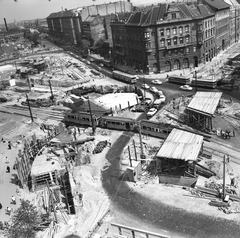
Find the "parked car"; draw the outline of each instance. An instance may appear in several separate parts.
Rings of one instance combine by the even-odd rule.
[[[100,63],[99,65],[100,67],[104,67],[103,63]]]
[[[163,104],[164,102],[165,104],[166,98],[166,96],[164,95],[160,95],[159,98]]]
[[[145,105],[143,104],[139,104],[134,107],[132,109],[133,112],[145,112]]]
[[[157,96],[161,97],[159,96],[163,95],[163,92],[160,90],[159,90],[156,92]]]
[[[182,85],[184,86],[180,86],[179,89],[186,91],[191,91],[193,88],[188,85]]]
[[[155,87],[150,87],[150,91],[154,93],[157,93],[158,91],[159,90]]]
[[[163,82],[157,79],[155,79],[151,81],[152,84],[161,85],[162,83]]]
[[[148,112],[147,111],[147,116],[150,117],[154,116],[157,112],[157,109],[155,108],[150,108]]]
[[[151,105],[152,103],[152,99],[150,98],[145,98],[142,103],[146,104],[147,105]]]
[[[91,62],[87,60],[86,61],[86,62],[89,66],[91,63]]]
[[[150,86],[146,84],[142,84],[142,88],[145,89],[149,89],[150,87]]]

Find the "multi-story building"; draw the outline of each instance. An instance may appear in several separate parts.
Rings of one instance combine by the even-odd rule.
[[[116,14],[115,19],[114,18],[110,24],[112,33],[112,40],[113,46],[112,53],[112,57],[114,61],[114,63],[118,63],[126,65],[127,63],[128,65],[128,53],[127,38],[125,25],[131,15],[131,13],[118,13],[120,14]]]
[[[73,10],[67,10],[55,13],[50,14],[47,18],[47,21],[49,30],[49,34],[56,38],[58,38],[65,41],[70,43],[75,44],[79,43],[81,40],[81,19],[80,12],[77,8]]]
[[[209,61],[214,57],[216,53],[215,36],[215,13],[206,5],[200,4],[196,5],[196,6],[198,10],[201,14],[202,16],[202,20],[199,19],[197,27],[198,35],[199,45],[201,45],[200,49],[201,59],[201,63],[205,63]],[[202,40],[202,44],[200,44],[201,39]]]
[[[119,1],[115,2],[106,4],[94,5],[85,7],[77,8],[70,10],[66,10],[50,14],[47,18],[48,26],[49,30],[49,34],[54,37],[59,38],[68,42],[72,44],[80,44],[82,37],[88,38],[89,34],[94,35],[94,34],[88,32],[89,28],[89,23],[91,16],[104,16],[121,12],[132,12],[132,3],[129,1]],[[86,36],[84,36],[83,31],[83,27],[85,28],[85,32]],[[105,24],[111,21],[106,21],[103,25]],[[81,23],[84,22],[84,24]]]
[[[239,26],[240,20],[240,5],[237,0],[223,0],[230,5],[230,16],[229,23],[230,21],[229,35],[230,45],[231,45],[239,41],[240,25]]]
[[[160,4],[145,13],[143,12],[136,12],[131,15],[126,23],[120,21],[111,23],[113,37],[114,51],[115,51],[114,58],[115,61],[127,61],[127,65],[134,67],[140,71],[147,72],[163,72],[191,67],[197,67],[200,62],[201,64],[201,48],[203,43],[203,39],[199,35],[197,26],[199,21],[202,22],[202,16],[196,7],[192,6],[191,7],[184,3],[173,3],[169,4]],[[125,36],[126,33],[126,42],[120,38]],[[199,28],[201,35],[203,30]]]
[[[226,47],[230,46],[229,27],[230,11],[230,5],[225,2],[222,0],[201,0],[203,4],[208,5],[215,13],[215,18],[216,36],[215,40],[216,46],[216,51],[217,55],[222,49],[223,51]]]

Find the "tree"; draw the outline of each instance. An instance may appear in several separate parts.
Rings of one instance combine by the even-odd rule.
[[[33,228],[37,226],[39,222],[39,218],[38,213],[36,207],[32,204],[31,204],[29,200],[25,200],[21,199],[20,201],[21,203],[19,208],[15,210],[11,218],[10,219],[10,225],[8,229],[6,230],[6,234],[8,238],[34,238],[37,231]]]

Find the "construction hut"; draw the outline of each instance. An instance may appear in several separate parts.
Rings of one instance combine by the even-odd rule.
[[[62,150],[58,150],[57,152],[51,151],[51,152],[46,148],[45,147],[41,153],[41,154],[37,155],[33,162],[31,170],[32,191],[34,191],[42,189],[47,186],[47,184],[50,186],[58,186],[60,177],[66,172],[66,160],[64,154]]]
[[[189,104],[186,109],[187,116],[187,120],[190,126],[203,130],[211,131],[213,127],[212,124],[212,119],[217,107],[219,106],[220,100],[222,93],[220,92],[197,92],[194,96]]]
[[[195,169],[195,164],[198,158],[199,154],[203,148],[203,136],[198,135],[182,130],[174,128],[164,142],[162,146],[159,150],[156,156],[157,164],[157,169],[160,183],[166,183],[184,186],[191,186],[197,182],[197,178]],[[191,171],[190,168],[194,168],[192,173]]]

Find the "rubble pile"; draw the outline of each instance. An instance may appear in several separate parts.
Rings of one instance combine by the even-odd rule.
[[[108,141],[106,140],[98,142],[92,153],[95,154],[101,153],[106,146],[108,145]]]

